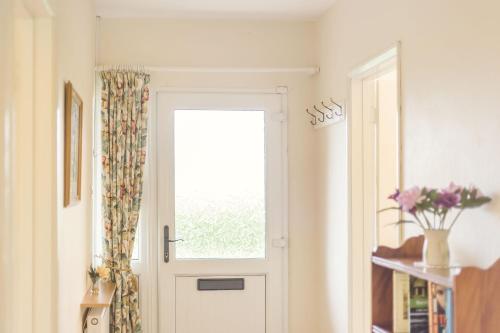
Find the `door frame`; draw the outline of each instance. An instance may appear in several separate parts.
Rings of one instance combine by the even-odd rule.
[[[0,65],[0,69],[7,74],[0,79],[0,131],[5,137],[0,138],[0,154],[2,161],[0,168],[0,212],[2,222],[0,226],[0,249],[4,258],[0,264],[0,275],[5,277],[0,289],[8,308],[0,304],[0,331],[16,332],[35,327],[40,331],[57,331],[58,324],[57,305],[57,249],[55,245],[57,240],[57,187],[56,169],[58,156],[56,147],[57,129],[56,109],[57,81],[55,74],[55,22],[54,1],[44,0],[23,1],[19,0],[7,0],[0,5],[1,29],[0,49],[6,57]],[[19,140],[27,131],[33,138],[25,138],[25,143]],[[22,105],[18,103],[23,93],[27,96]],[[31,121],[19,121],[31,115]],[[16,57],[16,51],[23,53],[23,57]]]
[[[354,333],[361,333],[371,331],[371,295],[370,266],[369,259],[371,255],[371,238],[365,237],[367,228],[371,227],[365,223],[363,212],[364,203],[363,178],[364,165],[363,156],[363,80],[387,68],[383,66],[392,60],[396,60],[397,75],[399,123],[399,186],[403,186],[402,150],[403,142],[401,134],[402,120],[401,81],[401,43],[397,41],[395,45],[352,70],[348,77],[348,86],[350,90],[350,112],[347,113],[348,149],[348,218],[349,224],[348,237],[349,245],[348,249],[349,269],[348,275],[349,287],[349,332]],[[404,229],[400,227],[400,243],[404,236]]]
[[[157,128],[158,110],[158,96],[163,93],[199,93],[222,94],[270,94],[279,95],[281,99],[281,110],[284,115],[282,135],[282,161],[283,165],[282,204],[283,237],[288,241],[289,235],[288,224],[288,129],[287,125],[288,103],[288,88],[284,86],[278,86],[274,88],[262,89],[207,88],[160,87],[151,89],[152,97],[150,104],[148,152],[149,157],[146,169],[146,179],[144,183],[143,200],[141,208],[145,223],[141,230],[144,234],[143,239],[148,243],[141,247],[142,252],[141,259],[144,263],[144,267],[141,279],[142,296],[140,300],[141,304],[144,331],[152,333],[158,332],[159,326],[158,264],[160,247],[158,241],[158,214],[157,181],[158,148],[156,140],[158,132]],[[283,250],[283,269],[282,282],[283,302],[282,306],[283,312],[283,333],[288,333],[288,265],[289,249],[286,245]]]

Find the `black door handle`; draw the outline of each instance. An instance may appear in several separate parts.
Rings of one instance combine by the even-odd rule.
[[[170,243],[174,243],[179,241],[183,241],[183,239],[179,239],[171,240],[169,238],[169,227],[170,226],[166,225],[164,227],[164,262],[167,263],[169,262],[169,245]]]

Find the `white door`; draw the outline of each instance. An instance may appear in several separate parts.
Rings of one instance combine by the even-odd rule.
[[[158,248],[160,252],[158,263],[158,316],[160,333],[281,333],[285,330],[287,249],[286,230],[286,118],[282,106],[282,96],[278,94],[233,93],[177,93],[159,92],[157,102],[157,166]]]
[[[400,242],[401,230],[393,224],[398,221],[400,217],[397,211],[379,211],[394,205],[388,198],[399,186],[399,120],[397,74],[396,63],[390,63],[382,70],[362,80],[363,90],[363,185],[365,227],[365,237],[372,240],[367,249],[369,255],[375,247],[380,246],[398,247]]]
[[[397,98],[397,82],[396,69],[395,65],[366,78],[362,81],[363,93],[362,103],[363,173],[363,195],[364,239],[366,240],[364,250],[365,256],[364,260],[366,274],[365,279],[366,300],[364,304],[366,316],[365,327],[371,328],[371,253],[378,246],[398,247],[400,239],[400,229],[393,224],[399,220],[399,214],[394,210],[378,212],[382,209],[394,206],[388,198],[399,186],[399,175],[398,171],[399,161],[399,137]]]

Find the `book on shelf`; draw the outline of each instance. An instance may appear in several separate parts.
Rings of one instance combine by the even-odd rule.
[[[451,289],[431,282],[429,282],[429,333],[452,333],[452,327],[453,313],[452,310],[452,293]]]
[[[434,282],[429,282],[428,285],[428,289],[429,319],[429,333],[437,333],[438,331],[438,317],[436,291],[437,286]]]
[[[410,333],[428,333],[429,329],[429,315],[428,311],[429,306],[428,293],[428,281],[411,276],[410,279],[410,325]]]
[[[393,333],[409,333],[410,331],[409,311],[410,285],[410,276],[407,274],[395,271],[393,271]]]
[[[445,292],[446,300],[446,305],[447,323],[445,333],[453,333],[454,316],[453,297],[453,292],[451,288],[447,288]]]

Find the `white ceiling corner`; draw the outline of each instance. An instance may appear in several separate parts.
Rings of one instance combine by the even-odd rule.
[[[102,17],[159,17],[182,18],[229,18],[242,19],[246,18],[251,19],[314,19],[318,17],[330,7],[335,0],[96,0],[97,14]]]

